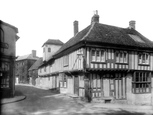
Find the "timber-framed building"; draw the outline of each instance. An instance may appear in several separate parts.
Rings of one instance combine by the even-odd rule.
[[[38,72],[39,77],[42,86],[50,88],[58,88],[62,94],[63,93],[75,94],[80,97],[88,97],[89,100],[100,99],[118,101],[124,101],[128,103],[143,104],[153,104],[153,42],[145,37],[135,29],[135,21],[129,21],[129,28],[124,28],[103,24],[99,23],[99,16],[97,13],[92,17],[91,24],[87,27],[78,33],[78,21],[74,21],[74,35],[69,41],[62,45],[60,49],[55,53],[51,56],[51,58],[40,66]]]

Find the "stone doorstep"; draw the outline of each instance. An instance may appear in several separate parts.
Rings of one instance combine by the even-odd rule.
[[[101,103],[112,103],[114,99],[113,97],[104,97],[100,98],[94,98],[93,97],[92,102]]]

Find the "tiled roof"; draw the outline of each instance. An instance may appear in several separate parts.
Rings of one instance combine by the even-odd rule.
[[[96,42],[112,44],[119,45],[127,46],[131,46],[139,48],[153,48],[153,45],[150,40],[149,40],[142,35],[137,31],[135,29],[123,28],[107,25],[98,23],[94,23],[94,26],[93,27],[89,33],[84,39],[84,40],[92,42]],[[133,39],[130,35],[134,35],[138,37],[139,37],[140,41],[144,41],[143,42],[139,42],[139,41]]]
[[[68,41],[57,51],[55,55],[70,47],[71,47],[79,42],[80,42],[80,41],[87,33],[91,27],[91,25],[90,25],[78,33]]]
[[[63,45],[63,42],[57,39],[48,39],[42,46],[42,47],[46,44],[50,44],[59,45]]]
[[[29,71],[32,70],[38,69],[39,66],[42,65],[43,61],[42,57],[41,59],[40,57],[29,69]]]
[[[18,33],[18,28],[12,25],[5,22],[1,20],[0,19],[0,24],[2,24],[10,27],[15,30],[16,33]]]
[[[15,60],[18,61],[28,59],[37,60],[39,58],[37,57],[33,57],[32,54],[27,54],[29,55],[20,56]]]
[[[130,46],[138,48],[153,48],[153,42],[152,42],[148,39],[142,35],[137,31],[134,29],[125,28],[117,27],[109,25],[98,23],[93,23],[81,31],[75,36],[73,37],[60,48],[55,55],[69,48],[82,41],[94,42],[106,44],[111,45],[119,45],[126,46],[126,47]],[[133,34],[135,37],[136,38],[132,38]],[[138,42],[141,41],[143,42]],[[136,39],[138,40],[135,40]]]

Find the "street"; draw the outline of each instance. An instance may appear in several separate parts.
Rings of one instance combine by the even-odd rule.
[[[1,109],[2,111],[1,115],[151,115],[151,113],[135,112],[119,109],[111,109],[102,107],[98,107],[84,106],[83,104],[79,103],[75,100],[72,98],[60,94],[56,91],[50,90],[39,89],[35,87],[22,85],[16,85],[16,94],[17,96],[24,95],[26,96],[26,99],[17,102],[5,104],[1,105]]]

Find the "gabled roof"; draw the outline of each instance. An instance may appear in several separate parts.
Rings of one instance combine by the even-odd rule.
[[[10,27],[15,30],[16,33],[18,33],[18,28],[12,25],[5,22],[1,20],[0,19],[0,24],[2,24]]]
[[[81,31],[75,36],[73,37],[60,48],[55,55],[56,55],[73,46],[82,41],[97,43],[112,45],[119,45],[127,47],[132,46],[130,47],[140,48],[144,48],[153,49],[153,42],[148,39],[141,34],[139,32],[132,28],[131,29],[127,28],[116,27],[114,26],[98,23],[94,23],[96,22],[93,23]],[[133,36],[135,37],[130,37]],[[138,42],[141,41],[143,42]]]
[[[27,54],[29,55],[19,56],[16,60],[16,61],[25,60],[26,59],[37,60],[39,58],[37,57],[33,57],[32,54]]]
[[[61,45],[65,44],[61,41],[57,39],[48,39],[42,46],[42,47],[46,44]]]
[[[44,59],[40,58],[29,68],[29,72],[30,70],[34,70],[38,69],[38,68],[41,64],[42,66],[43,60]]]

